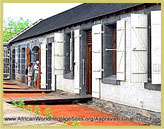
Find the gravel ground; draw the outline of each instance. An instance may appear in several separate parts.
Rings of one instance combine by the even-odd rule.
[[[42,121],[36,120],[38,121],[34,120],[29,120],[30,119],[37,118],[35,117],[40,117],[44,118],[45,117],[36,114],[30,111],[29,111],[16,107],[4,102],[3,105],[4,111],[3,116],[4,114],[4,123],[3,121],[4,126],[64,126],[66,125],[60,122],[55,121],[51,120],[53,121],[44,120]],[[16,118],[16,120],[5,120],[6,117],[6,119],[9,118]],[[28,120],[26,120],[24,119],[23,121],[23,118],[28,118]]]

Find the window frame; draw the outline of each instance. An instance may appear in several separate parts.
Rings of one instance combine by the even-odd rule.
[[[103,68],[103,71],[102,82],[106,84],[109,84],[120,85],[120,81],[118,80],[117,79],[117,72],[116,70],[116,74],[113,74],[113,50],[111,52],[112,54],[107,55],[107,53],[106,48],[107,50],[109,46],[110,48],[108,49],[114,49],[113,48],[112,44],[114,43],[110,44],[106,44],[110,42],[105,40],[107,40],[107,37],[109,32],[109,36],[111,36],[109,40],[111,40],[112,37],[113,39],[113,31],[114,29],[112,28],[116,28],[115,29],[116,32],[117,21],[114,22],[105,24],[103,24],[103,32],[104,32],[102,36],[103,36],[102,43],[103,41],[103,56],[102,54],[103,58],[103,62],[102,60],[103,66],[102,64]],[[105,67],[110,66],[108,65],[112,66],[110,69],[110,72],[109,70],[107,74],[107,68]],[[110,30],[111,32],[112,30],[112,35],[110,35]],[[117,57],[115,56],[116,59],[114,60],[117,61]],[[116,36],[117,38],[117,34],[115,31]],[[116,44],[117,46],[117,42],[116,40]],[[108,33],[105,32],[109,31]],[[117,64],[117,63],[118,62],[114,63]],[[107,60],[108,57],[108,62]],[[115,68],[117,67],[116,65]]]
[[[65,36],[64,51],[64,72],[63,77],[66,79],[74,79],[74,37],[73,30],[70,31],[66,33],[65,32]],[[72,70],[70,67],[71,62],[70,64],[70,57],[71,59],[70,54],[70,48],[71,50],[70,46],[71,38],[71,33],[72,35]]]

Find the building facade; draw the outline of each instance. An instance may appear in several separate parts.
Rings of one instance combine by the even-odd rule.
[[[149,110],[156,112],[161,112],[161,5],[151,3],[143,4],[106,3],[108,4],[83,4],[64,12],[49,18],[43,20],[22,34],[10,41],[11,55],[11,78],[22,82],[27,83],[26,70],[30,63],[33,62],[39,61],[39,77],[37,83],[37,87],[39,88],[56,90],[57,89],[79,94],[91,94],[93,98],[96,98],[142,109]]]
[[[3,79],[10,79],[10,74],[11,76],[10,72],[11,68],[10,70],[10,47],[8,46],[8,42],[4,42],[3,45]]]

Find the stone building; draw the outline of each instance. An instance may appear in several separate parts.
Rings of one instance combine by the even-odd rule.
[[[39,60],[39,76],[37,86],[39,88],[56,90],[57,89],[79,94],[91,94],[93,98],[98,98],[98,99],[146,110],[157,112],[161,113],[161,4],[153,3],[106,3],[98,4],[83,4],[41,21],[9,42],[11,51],[11,78],[26,83],[27,79],[25,74],[25,70],[29,65],[29,63]]]

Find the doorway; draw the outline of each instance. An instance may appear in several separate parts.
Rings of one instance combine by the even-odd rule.
[[[37,88],[42,88],[39,86],[41,86],[40,82],[41,84],[41,60],[40,59],[41,55],[40,48],[38,46],[34,46],[32,50],[32,54],[33,52],[31,62],[35,64],[37,60],[38,62],[39,60],[39,75],[37,79]]]
[[[92,31],[91,30],[87,30],[86,33],[86,54],[87,58],[86,59],[86,63],[87,67],[86,68],[86,80],[87,78],[86,87],[86,92],[87,94],[91,94],[92,92]]]

